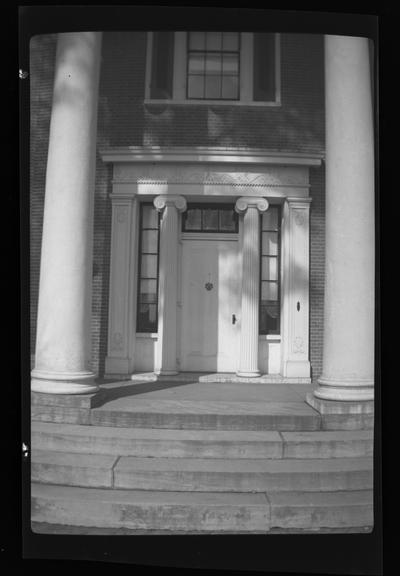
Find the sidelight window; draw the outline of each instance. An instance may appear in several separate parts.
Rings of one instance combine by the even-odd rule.
[[[260,311],[259,330],[260,334],[278,334],[280,331],[280,225],[280,206],[270,206],[266,212],[261,215],[261,259],[260,282]]]
[[[139,248],[138,294],[137,309],[137,332],[157,332],[158,316],[158,281],[159,259],[159,213],[151,203],[143,203],[140,207]]]

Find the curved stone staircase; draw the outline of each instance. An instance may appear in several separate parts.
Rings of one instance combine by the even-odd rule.
[[[301,385],[265,385],[245,383],[120,383],[103,385],[101,394],[82,397],[32,395],[31,464],[32,486],[32,528],[39,531],[43,526],[78,530],[102,529],[111,533],[119,530],[154,533],[177,532],[198,533],[261,533],[279,531],[369,531],[373,525],[373,429],[325,430],[321,415],[305,403],[305,388]]]

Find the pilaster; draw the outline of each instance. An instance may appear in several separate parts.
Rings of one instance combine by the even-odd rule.
[[[134,196],[127,197],[115,193],[111,194],[112,210],[111,253],[109,303],[108,340],[108,349],[105,366],[106,373],[126,375],[130,374],[134,368],[134,349],[135,341],[136,307],[137,231],[137,202]]]
[[[309,348],[309,214],[311,198],[294,198],[290,197],[285,200],[283,211],[282,246],[282,375],[286,377],[293,377],[310,378]]]

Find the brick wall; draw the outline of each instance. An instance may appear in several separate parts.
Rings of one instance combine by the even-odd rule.
[[[30,123],[30,279],[31,301],[31,351],[34,351],[35,345],[37,310],[37,306],[39,283],[40,255],[45,187],[45,179],[48,144],[47,140],[49,132],[54,72],[55,48],[55,35],[45,35],[32,37],[30,45]]]
[[[322,152],[324,139],[323,110],[323,41],[320,35],[282,35],[281,45],[282,65],[281,73],[282,107],[257,107],[144,105],[146,35],[142,32],[107,33],[103,35],[102,57],[99,96],[98,147],[132,145],[253,147],[296,152],[317,153]],[[51,107],[55,49],[55,36],[38,36],[32,40],[30,69],[31,87],[31,340],[34,351],[39,274],[40,248],[48,135]],[[92,330],[93,346],[92,369],[101,374],[104,370],[104,360],[106,355],[111,223],[111,211],[109,195],[111,191],[111,167],[103,163],[97,154],[96,176],[93,273]],[[310,337],[313,377],[320,374],[322,331],[324,175],[322,169],[311,169],[311,176],[311,290]]]
[[[322,371],[323,318],[324,294],[324,273],[325,251],[325,176],[324,166],[310,169],[310,195],[312,199],[310,211],[310,323],[310,359],[312,370],[312,379],[315,384]]]

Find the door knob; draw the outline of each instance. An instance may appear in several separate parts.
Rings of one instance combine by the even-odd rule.
[[[236,322],[236,315],[234,314],[232,314],[232,324],[235,324]]]

